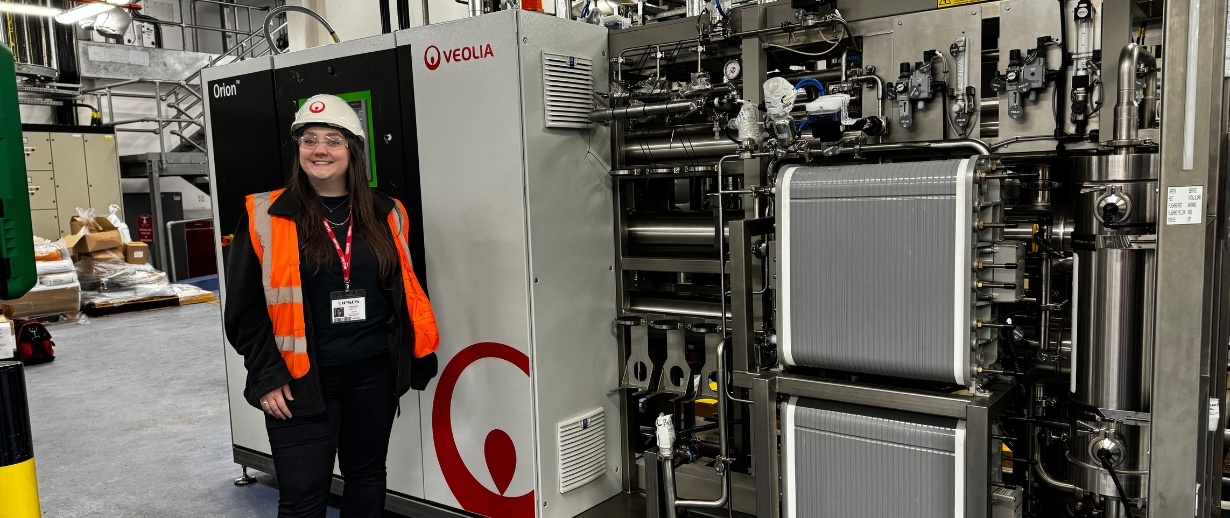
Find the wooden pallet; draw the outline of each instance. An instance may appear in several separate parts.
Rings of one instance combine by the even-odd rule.
[[[131,312],[144,311],[179,306],[179,298],[176,296],[167,296],[165,297],[152,297],[119,303],[107,302],[98,302],[87,304],[85,310],[87,314],[95,316],[100,316]]]

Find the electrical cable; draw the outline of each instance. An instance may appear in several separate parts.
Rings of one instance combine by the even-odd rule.
[[[812,57],[823,57],[833,52],[840,43],[840,41],[828,49],[822,52],[816,53],[807,52],[780,45],[768,43],[763,44],[766,46],[779,49],[801,55]]]
[[[1112,453],[1105,449],[1101,449],[1097,452],[1097,456],[1101,463],[1103,468],[1109,473],[1120,497],[1120,505],[1125,515],[1130,516],[1130,510],[1134,507],[1129,501],[1116,471],[1111,462]]]

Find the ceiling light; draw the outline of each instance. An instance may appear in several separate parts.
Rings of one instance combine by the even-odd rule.
[[[56,21],[63,24],[72,24],[84,19],[96,17],[104,12],[117,8],[110,4],[102,2],[81,5],[55,16]]]
[[[93,27],[96,31],[104,36],[113,38],[122,36],[128,29],[132,22],[132,15],[125,10],[117,8],[107,11],[100,15],[94,20]]]
[[[0,2],[0,12],[6,12],[8,13],[50,17],[59,15],[64,11],[53,8],[34,5],[17,4],[9,2]]]

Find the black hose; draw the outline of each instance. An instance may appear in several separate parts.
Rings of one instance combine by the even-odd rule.
[[[1097,452],[1097,456],[1101,463],[1103,468],[1110,474],[1121,499],[1120,504],[1124,512],[1125,516],[1130,516],[1130,511],[1133,507],[1130,503],[1116,471],[1111,462],[1112,453],[1105,449],[1101,449]]]
[[[1017,342],[1014,334],[1016,329],[1006,329],[1001,329],[1001,339],[1004,341],[1007,354],[1005,358],[1006,365],[1012,372],[1019,393],[1022,398],[1028,398],[1028,394],[1021,373],[1022,364],[1016,348]]]

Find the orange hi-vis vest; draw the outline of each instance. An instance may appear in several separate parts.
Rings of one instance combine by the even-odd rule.
[[[292,218],[269,215],[269,208],[286,189],[248,195],[246,201],[252,245],[261,264],[265,298],[274,333],[275,342],[293,377],[298,379],[306,375],[310,368],[307,346],[302,284],[299,263],[299,245],[296,223]],[[401,202],[394,200],[397,206],[388,216],[388,223],[398,252],[406,304],[414,334],[414,356],[420,358],[435,351],[439,343],[439,332],[431,306],[414,273],[408,247],[409,227],[407,214]]]

